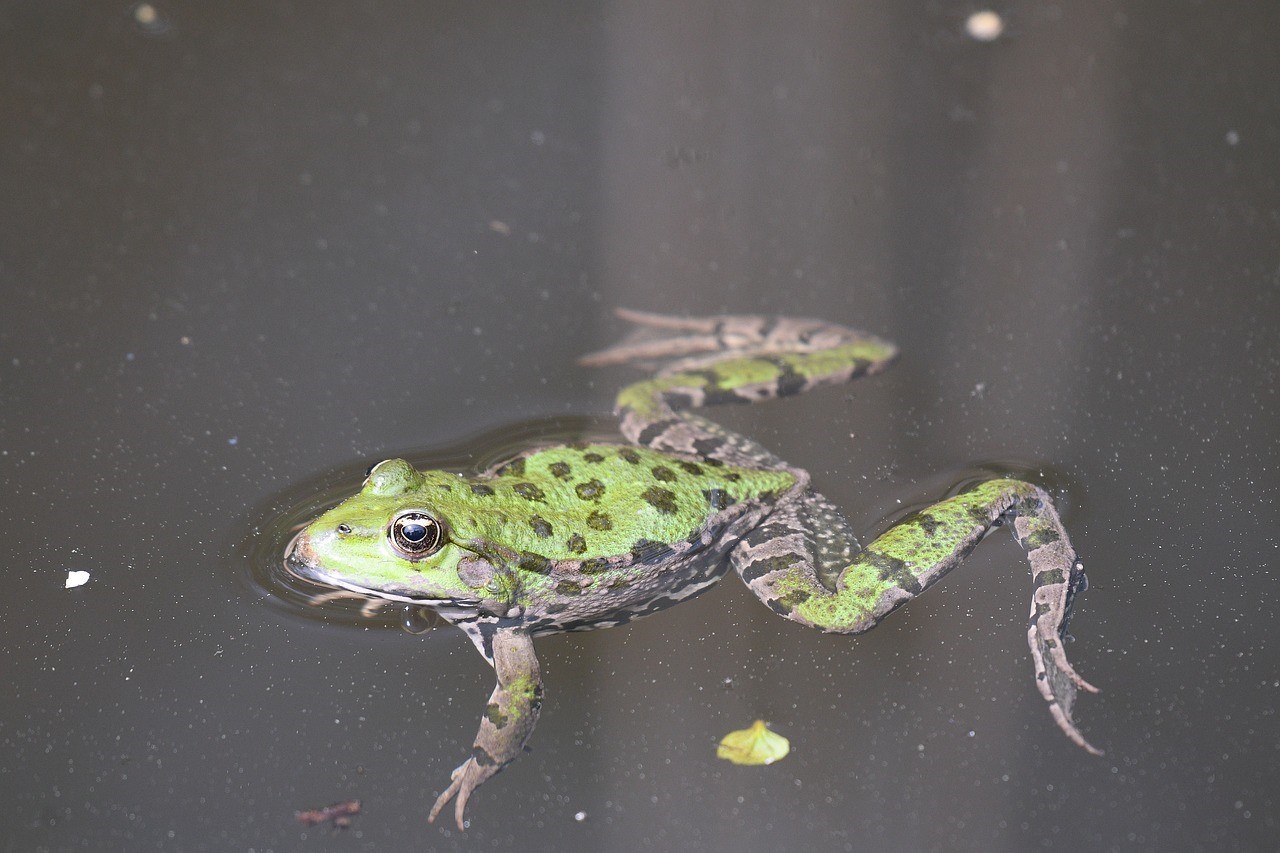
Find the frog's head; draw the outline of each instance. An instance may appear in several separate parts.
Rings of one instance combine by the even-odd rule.
[[[430,472],[423,474],[401,459],[389,459],[373,467],[358,493],[314,520],[296,537],[290,557],[299,572],[312,581],[380,598],[426,604],[476,601],[479,592],[458,576],[459,561],[474,554],[450,539],[449,524],[442,511],[429,503]]]

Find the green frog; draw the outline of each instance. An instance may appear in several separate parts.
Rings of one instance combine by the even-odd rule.
[[[533,640],[545,634],[619,626],[686,600],[718,582],[730,566],[765,605],[780,616],[825,632],[860,634],[929,587],[958,564],[986,534],[1005,523],[1028,554],[1034,590],[1028,634],[1037,685],[1058,727],[1079,746],[1098,755],[1071,720],[1077,688],[1096,693],[1070,666],[1063,647],[1074,596],[1086,587],[1085,574],[1049,495],[1037,485],[1010,477],[985,480],[901,520],[862,547],[842,513],[815,489],[810,476],[756,443],[690,411],[716,403],[761,401],[877,373],[893,361],[897,348],[884,340],[825,321],[751,316],[684,318],[621,310],[618,316],[638,326],[621,344],[583,358],[584,365],[638,364],[658,367],[650,378],[625,387],[616,398],[624,444],[582,443],[531,449],[475,477],[437,470],[418,471],[402,459],[384,460],[372,468],[358,493],[309,524],[296,539],[290,560],[310,580],[368,597],[431,610],[464,631],[496,673],[497,683],[482,717],[471,755],[457,768],[429,814],[432,822],[450,802],[460,830],[466,805],[476,788],[518,758],[536,723],[544,691]]]

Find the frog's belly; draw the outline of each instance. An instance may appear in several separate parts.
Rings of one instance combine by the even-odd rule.
[[[725,523],[714,535],[702,536],[683,544],[687,548],[678,554],[667,554],[658,566],[635,565],[626,588],[610,588],[605,585],[584,594],[559,599],[538,610],[527,613],[529,629],[534,636],[570,631],[583,631],[624,625],[635,619],[658,612],[698,594],[718,582],[729,567],[728,553],[745,533],[757,526],[770,507],[753,507]]]

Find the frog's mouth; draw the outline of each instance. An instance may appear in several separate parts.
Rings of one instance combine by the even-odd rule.
[[[286,571],[306,581],[328,587],[345,590],[368,598],[435,608],[450,606],[466,607],[478,603],[453,599],[425,597],[421,592],[408,587],[372,588],[332,575],[321,566],[312,544],[304,531],[300,531],[286,547],[283,562]]]

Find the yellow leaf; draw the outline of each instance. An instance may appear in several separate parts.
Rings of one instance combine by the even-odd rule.
[[[769,730],[763,720],[757,720],[750,728],[731,732],[720,741],[717,750],[717,757],[739,765],[768,765],[788,755],[790,743],[785,737]]]

